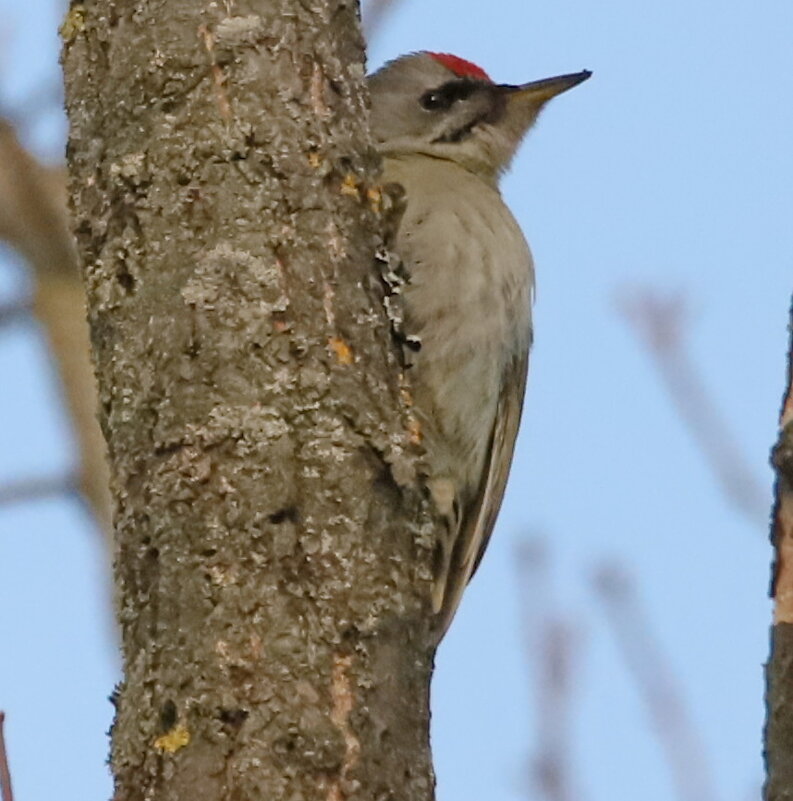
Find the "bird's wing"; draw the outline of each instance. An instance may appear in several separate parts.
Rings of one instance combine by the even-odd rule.
[[[519,427],[527,377],[529,348],[514,357],[504,371],[491,437],[489,452],[478,490],[462,512],[448,568],[444,577],[443,599],[438,618],[438,637],[442,636],[450,624],[467,584],[479,565],[491,535],[502,501],[512,460],[515,443]]]

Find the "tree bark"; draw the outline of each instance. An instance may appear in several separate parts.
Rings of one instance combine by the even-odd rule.
[[[776,471],[775,503],[772,522],[771,537],[775,550],[772,590],[774,602],[774,623],[771,630],[771,653],[766,669],[766,707],[765,746],[766,778],[763,797],[768,801],[790,801],[793,797],[793,303],[789,326],[790,336],[786,387],[780,417],[780,436],[774,449],[772,461]]]
[[[380,799],[425,800],[434,796],[428,743],[428,688],[433,655],[428,598],[434,526],[418,483],[414,424],[375,260],[383,219],[368,131],[357,3],[341,0],[262,0],[197,6],[187,0],[133,3],[100,0],[72,6],[62,29],[70,134],[68,150],[74,223],[85,277],[102,428],[108,443],[117,548],[115,572],[125,671],[111,739],[116,800]]]

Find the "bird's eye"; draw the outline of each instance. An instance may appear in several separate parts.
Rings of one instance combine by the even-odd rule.
[[[448,95],[440,90],[432,90],[425,93],[420,99],[420,103],[423,108],[427,110],[436,110],[447,109],[450,107],[452,100]]]
[[[420,97],[420,105],[426,110],[434,111],[443,110],[448,110],[455,102],[467,99],[476,91],[478,84],[470,79],[462,79],[450,81],[435,89],[429,90]]]

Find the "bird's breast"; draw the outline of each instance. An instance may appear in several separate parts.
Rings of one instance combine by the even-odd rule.
[[[503,371],[508,361],[529,347],[531,332],[530,306],[533,283],[532,259],[522,232],[496,189],[453,163],[417,157],[385,160],[384,179],[402,184],[406,192],[406,209],[398,231],[397,248],[411,276],[405,292],[407,328],[422,341],[412,377],[416,405],[425,422],[428,457],[438,473],[458,471],[464,483],[478,480],[500,391]]]

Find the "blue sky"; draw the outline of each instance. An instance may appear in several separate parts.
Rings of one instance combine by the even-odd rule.
[[[673,669],[704,747],[719,801],[756,799],[761,778],[762,664],[767,655],[769,550],[763,525],[743,518],[729,503],[671,403],[645,350],[615,309],[614,295],[638,284],[684,294],[691,310],[686,339],[691,358],[771,500],[768,449],[773,441],[784,374],[787,311],[793,286],[793,150],[790,146],[793,87],[793,6],[786,0],[745,3],[673,0],[648,5],[624,0],[537,2],[504,0],[482,7],[467,0],[402,0],[377,33],[370,51],[370,67],[408,50],[452,51],[479,63],[497,80],[516,82],[589,68],[594,78],[549,105],[502,187],[531,244],[537,265],[536,338],[523,426],[509,491],[490,550],[437,657],[433,728],[440,801],[514,801],[539,797],[526,779],[527,761],[536,748],[536,654],[527,655],[521,640],[521,598],[537,598],[538,587],[518,587],[515,545],[538,535],[546,542],[556,609],[577,631],[570,756],[581,801],[613,799],[660,801],[676,797],[666,762],[642,702],[591,587],[591,574],[604,559],[618,559],[634,578],[657,641]],[[102,555],[90,523],[74,500],[56,499],[33,506],[0,508],[0,709],[4,707],[18,798],[79,800],[108,797],[110,785],[104,762],[116,664],[107,617]],[[47,357],[34,324],[0,330],[0,481],[62,471],[72,463],[71,443]],[[62,11],[52,0],[0,1],[0,100],[4,109],[21,109],[58,82],[55,33]],[[22,131],[39,154],[58,157],[65,129],[55,106]],[[25,271],[7,252],[0,263],[0,300],[25,292]]]

